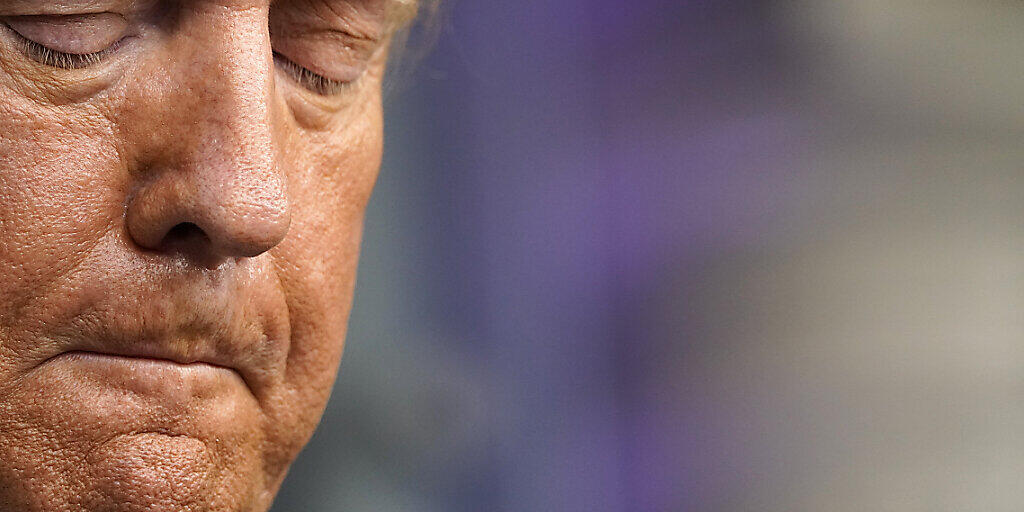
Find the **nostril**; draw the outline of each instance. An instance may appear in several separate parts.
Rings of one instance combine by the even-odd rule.
[[[172,227],[165,236],[165,239],[181,239],[195,237],[197,236],[206,238],[206,236],[202,229],[192,222],[182,222]]]
[[[197,225],[191,222],[182,222],[172,227],[164,236],[161,245],[166,249],[176,248],[179,249],[198,243],[209,244],[209,238],[205,232]]]

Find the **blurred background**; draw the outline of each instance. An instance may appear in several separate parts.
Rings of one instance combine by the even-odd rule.
[[[442,9],[440,38],[427,58],[393,81],[388,93],[385,164],[368,215],[354,312],[337,386],[321,426],[285,481],[274,511],[418,512],[487,511],[1021,511],[1024,505],[1024,81],[1024,4],[1016,0],[788,0],[562,0],[555,2],[451,2]]]

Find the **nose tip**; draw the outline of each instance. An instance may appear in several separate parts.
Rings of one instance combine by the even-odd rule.
[[[130,202],[126,214],[126,221],[129,235],[136,244],[151,251],[202,253],[222,258],[239,257],[255,257],[275,247],[286,237],[291,220],[286,197],[280,187],[236,184],[232,193],[185,185],[174,176],[165,176],[141,190]]]
[[[251,216],[213,224],[209,229],[202,229],[210,240],[212,252],[222,256],[247,257],[255,257],[277,246],[285,237],[290,225],[290,216],[283,212],[276,211],[264,211]]]

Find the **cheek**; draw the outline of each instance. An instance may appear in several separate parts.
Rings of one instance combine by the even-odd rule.
[[[312,433],[320,417],[334,381],[344,345],[348,317],[352,302],[364,212],[380,166],[381,138],[379,119],[372,116],[363,123],[353,125],[344,133],[329,137],[311,136],[294,145],[288,179],[292,218],[288,235],[282,243],[271,251],[276,272],[287,299],[291,332],[284,385],[270,408],[267,467],[284,469]]]
[[[379,105],[375,107],[339,132],[310,134],[294,145],[288,177],[288,193],[292,215],[292,222],[285,243],[279,248],[283,258],[294,267],[302,268],[310,277],[329,287],[334,283],[353,280],[364,213],[379,171],[382,148],[382,135]]]
[[[101,117],[87,114],[20,109],[0,93],[0,231],[0,268],[4,268],[5,284],[0,289],[0,318],[18,318],[9,309],[46,290],[57,277],[69,274],[103,236],[116,228],[121,211],[119,197],[124,197],[119,184],[118,158],[110,134]]]
[[[291,180],[289,193],[293,215],[288,237],[273,252],[286,293],[293,303],[292,328],[309,330],[306,336],[293,332],[293,355],[309,351],[322,351],[332,359],[339,355],[354,285],[364,212],[379,168],[380,139],[371,128],[338,138],[338,143],[330,145],[311,143],[304,144],[305,153],[295,177]],[[318,369],[333,381],[333,368]],[[290,360],[288,368],[297,368]]]

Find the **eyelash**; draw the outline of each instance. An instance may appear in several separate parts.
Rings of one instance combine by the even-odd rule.
[[[20,43],[27,55],[34,60],[48,66],[69,70],[83,68],[97,64],[120,47],[120,41],[101,51],[87,54],[74,54],[57,51],[23,37],[17,34]]]
[[[73,54],[54,50],[16,34],[23,49],[30,58],[45,65],[66,70],[80,69],[100,63],[104,58],[118,50],[121,45],[120,41],[101,51],[87,54]],[[303,86],[318,94],[326,96],[336,95],[350,87],[352,83],[334,80],[327,78],[295,63],[277,52],[273,52],[274,61],[279,66],[293,79]]]
[[[330,79],[297,64],[277,52],[273,52],[274,61],[279,66],[293,79],[303,86],[318,94],[325,96],[329,96],[338,94],[351,86],[351,82],[344,82]]]

